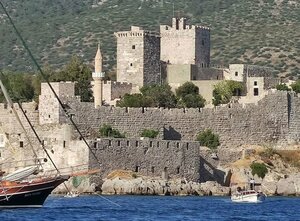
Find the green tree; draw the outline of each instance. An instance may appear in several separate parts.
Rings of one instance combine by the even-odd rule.
[[[125,135],[120,133],[117,129],[113,129],[110,125],[105,124],[104,123],[102,127],[100,127],[99,132],[101,137],[106,137],[121,138],[125,138]]]
[[[153,106],[158,107],[162,107],[171,108],[175,107],[177,102],[174,94],[171,90],[171,87],[167,84],[164,84],[160,85],[151,85],[143,86],[140,90],[140,91],[144,97],[150,97],[154,102]]]
[[[253,177],[256,173],[258,177],[262,178],[266,177],[265,176],[268,172],[268,170],[265,164],[261,163],[259,163],[255,162],[251,164],[250,167],[252,171],[252,173]]]
[[[1,74],[1,79],[11,99],[15,102],[20,101],[18,102],[23,102],[32,101],[35,95],[35,91],[33,86],[32,83],[34,76],[30,74],[26,73],[5,72],[7,73],[5,73]],[[6,100],[5,99],[2,93],[0,94],[2,94],[0,98],[2,102]]]
[[[212,130],[208,129],[207,129],[202,132],[201,132],[197,135],[197,139],[196,140],[200,142],[200,145],[205,146],[206,146],[212,150],[217,149],[217,148],[220,144],[219,140],[219,136],[213,133]]]
[[[117,102],[117,106],[122,107],[151,107],[155,106],[155,102],[154,101],[151,97],[147,96],[143,96],[142,94],[125,94],[121,99],[121,100]]]
[[[285,91],[290,91],[290,89],[286,84],[282,83],[277,85],[276,86],[277,91],[278,90]]]
[[[176,90],[176,96],[178,96],[180,98],[186,97],[185,96],[190,94],[197,95],[199,94],[199,89],[196,85],[191,82],[186,82],[177,89]]]
[[[230,80],[226,80],[219,83],[214,86],[213,95],[213,104],[216,106],[220,104],[225,104],[229,103],[233,95],[234,96],[239,95],[243,92],[244,88],[242,83]]]
[[[88,66],[83,63],[77,56],[73,56],[68,64],[64,67],[62,71],[55,72],[51,74],[49,80],[52,81],[56,82],[63,81],[72,81],[77,82],[75,86],[75,94],[80,96],[82,101],[87,102],[92,100],[92,96],[91,85],[90,83],[92,79],[92,75],[91,71]]]
[[[297,80],[295,83],[291,84],[291,87],[293,90],[294,91],[297,93],[300,93],[300,80]]]
[[[141,134],[140,136],[142,137],[155,138],[156,138],[159,133],[159,131],[157,130],[148,129],[144,129]]]
[[[186,82],[177,89],[176,90],[176,96],[179,98],[178,107],[197,108],[201,108],[205,106],[205,99],[200,95],[199,94],[199,88],[191,82]]]

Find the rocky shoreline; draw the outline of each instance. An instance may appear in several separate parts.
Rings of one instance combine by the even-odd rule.
[[[106,179],[103,184],[100,192],[104,195],[162,195],[167,196],[171,195],[182,196],[192,195],[203,196],[230,196],[232,191],[235,191],[236,187],[229,187],[223,186],[214,181],[208,181],[203,183],[189,182],[182,180],[178,179],[172,180],[154,179],[150,178],[140,177],[133,179],[123,179],[119,177],[116,177],[112,179]],[[276,182],[271,182],[267,180],[261,183],[261,189],[266,195],[271,196],[300,196],[300,174],[293,174],[288,177],[283,178]]]
[[[181,196],[190,195],[195,195],[206,196],[210,195],[219,196],[226,196],[230,195],[230,188],[222,186],[214,181],[208,181],[204,183],[186,182],[188,181],[178,179],[174,180],[153,179],[145,178],[140,177],[135,179],[122,179],[118,177],[112,179],[106,179],[101,188],[102,194],[107,195],[117,194],[120,195],[163,195],[167,196],[172,195],[183,195]]]

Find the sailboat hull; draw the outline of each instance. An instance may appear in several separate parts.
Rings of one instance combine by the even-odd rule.
[[[69,179],[69,176],[59,176],[61,177],[43,179],[43,180],[31,182],[15,183],[11,185],[5,184],[0,187],[0,208],[4,208],[13,207],[11,208],[20,207],[42,207],[46,199],[56,187],[65,181]]]

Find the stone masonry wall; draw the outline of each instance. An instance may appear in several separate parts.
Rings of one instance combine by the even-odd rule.
[[[141,87],[147,84],[154,84],[159,82],[160,68],[160,39],[158,34],[145,31],[138,27],[131,27],[131,31],[119,32],[115,34],[117,38],[117,80],[120,82],[126,82],[131,83],[135,86]]]
[[[285,142],[289,132],[288,109],[288,101],[286,92],[269,92],[271,93],[256,104],[230,104],[224,107],[209,108],[201,109],[185,109],[129,108],[124,108],[102,107],[96,110],[93,108],[93,104],[82,104],[77,102],[70,104],[73,113],[75,113],[74,120],[85,133],[91,137],[97,136],[99,127],[104,124],[108,124],[117,129],[128,137],[139,137],[143,129],[147,129],[164,130],[164,139],[171,140],[195,140],[197,133],[209,128],[219,135],[222,145],[227,146],[238,146],[244,144],[255,144]]]
[[[156,35],[152,35],[150,34],[145,36],[144,41],[144,76],[143,85],[147,85],[158,84],[162,81],[160,66],[160,38]]]
[[[173,178],[179,178],[197,182],[204,182],[210,180],[215,180],[222,184],[225,184],[225,173],[218,169],[218,167],[237,160],[241,158],[242,154],[242,150],[219,150],[217,153],[218,159],[212,159],[210,151],[206,148],[200,146],[198,142],[164,141],[153,139],[139,140],[141,139],[108,139],[98,139],[91,143],[93,150],[101,164],[101,172],[97,178],[92,182],[100,183],[103,178],[107,177],[108,174],[115,170],[130,170],[139,174],[152,177]],[[94,157],[90,152],[90,167],[93,168],[96,163]]]
[[[199,148],[199,144],[195,142],[160,141],[151,139],[147,140],[131,139],[99,139],[91,146],[94,146],[94,150],[97,157],[101,163],[101,178],[105,177],[114,170],[120,169],[129,170],[140,173],[144,175],[155,177],[167,176],[177,178],[185,177],[189,180],[200,181],[200,175],[198,171],[200,163]],[[96,164],[93,156],[90,153],[90,164],[92,165]]]

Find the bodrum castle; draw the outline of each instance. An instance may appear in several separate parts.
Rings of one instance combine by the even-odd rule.
[[[117,46],[117,81],[106,81],[102,66],[102,57],[100,45],[96,52],[92,86],[94,102],[81,102],[80,97],[75,95],[75,82],[56,82],[51,84],[63,103],[62,108],[46,83],[42,83],[38,104],[34,102],[23,103],[22,106],[51,156],[59,167],[83,164],[95,167],[95,154],[101,165],[101,172],[93,177],[79,177],[70,180],[69,185],[79,191],[87,191],[101,184],[101,180],[114,170],[129,170],[146,176],[174,178],[183,178],[189,181],[202,182],[212,180],[224,185],[228,185],[229,175],[222,167],[224,163],[240,159],[244,153],[239,149],[249,145],[271,144],[278,147],[283,147],[287,144],[297,143],[300,139],[300,99],[296,93],[273,89],[279,82],[270,68],[244,64],[231,64],[227,67],[214,67],[210,64],[211,32],[208,27],[188,24],[186,18],[173,18],[170,25],[160,25],[159,32],[148,31],[133,25],[130,30],[115,32]],[[199,87],[199,92],[206,100],[205,108],[126,108],[116,107],[116,102],[126,94],[139,93],[139,89],[147,85],[168,83],[174,91],[186,82],[191,82]],[[7,104],[0,104],[0,158],[7,159],[13,151],[15,159],[33,158],[26,137]],[[214,86],[225,80],[232,80],[242,83],[245,89],[234,102],[214,107],[212,103]],[[217,156],[212,158],[209,150],[195,141],[198,133],[208,129],[218,135],[220,140]],[[124,134],[126,138],[99,138],[99,128],[104,125],[108,125]],[[158,130],[157,138],[141,139],[141,132],[146,129]],[[70,124],[63,111],[67,111],[82,133],[78,134]],[[93,155],[83,142],[82,135],[86,138],[93,151]],[[34,140],[34,133],[28,135]],[[22,118],[27,129],[26,120]],[[37,150],[43,155],[42,150]],[[16,110],[20,111],[16,104]]]
[[[267,90],[275,86],[280,81],[273,77],[273,70],[269,68],[243,64],[232,64],[227,68],[216,68],[210,67],[210,30],[208,27],[188,25],[185,18],[172,18],[172,25],[160,25],[160,33],[146,31],[139,27],[132,26],[130,31],[121,31],[114,34],[117,40],[117,82],[103,81],[104,75],[102,71],[102,57],[99,47],[95,59],[95,72],[93,73],[94,83],[94,92],[95,108],[104,104],[114,105],[118,99],[127,93],[138,93],[140,88],[146,85],[168,83],[174,90],[186,82],[191,82],[199,87],[199,93],[205,98],[207,106],[211,106],[213,86],[224,80],[231,80],[242,82],[247,90],[242,95],[239,103],[255,103],[266,95]]]

